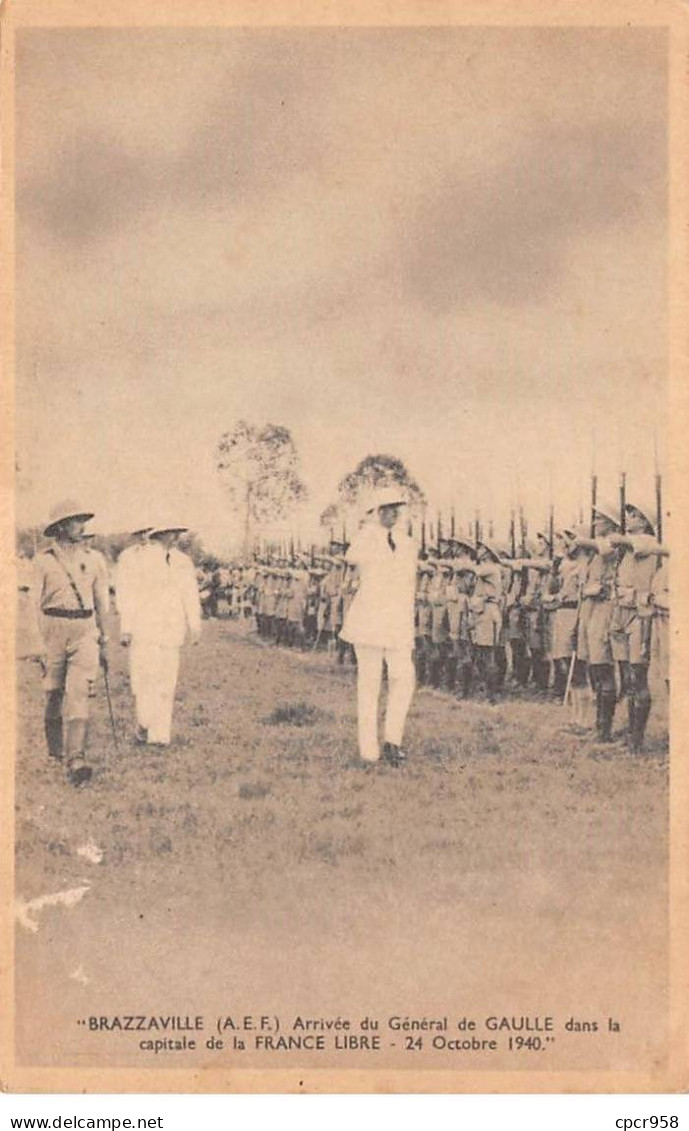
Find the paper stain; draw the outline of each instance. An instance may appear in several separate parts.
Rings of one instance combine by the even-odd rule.
[[[25,902],[20,898],[16,898],[14,908],[16,921],[26,929],[33,933],[37,932],[40,924],[35,916],[47,907],[63,906],[69,908],[75,906],[90,889],[90,884],[81,887],[41,896]]]
[[[102,862],[104,855],[104,851],[92,841],[89,841],[76,849],[76,854],[92,863],[97,864]]]
[[[80,984],[85,986],[90,984],[90,979],[85,972],[82,965],[78,965],[80,966],[70,973],[69,978]]]

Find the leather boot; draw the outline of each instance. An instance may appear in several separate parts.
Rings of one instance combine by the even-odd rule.
[[[633,743],[633,737],[635,732],[636,722],[636,697],[627,691],[628,723],[628,728],[630,739]]]
[[[635,704],[633,725],[630,723],[630,748],[632,752],[637,753],[643,752],[645,731],[651,708],[651,695],[647,692],[634,696]]]
[[[69,719],[65,727],[65,755],[67,766],[67,775],[70,782],[76,786],[84,784],[89,781],[92,776],[92,767],[86,762],[86,742],[88,723],[86,719]]]
[[[568,668],[561,660],[555,661],[553,691],[555,697],[561,702],[563,701],[568,677]]]
[[[462,666],[462,696],[465,700],[471,697],[473,683],[473,668],[472,664],[468,663]]]
[[[63,722],[61,716],[50,716],[46,715],[44,722],[45,726],[45,733],[49,756],[57,760],[61,761],[63,756]]]
[[[599,740],[606,743],[612,741],[612,728],[616,703],[616,694],[614,690],[605,689],[598,691],[597,704],[597,732]]]

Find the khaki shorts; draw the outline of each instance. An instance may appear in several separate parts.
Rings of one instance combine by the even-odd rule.
[[[552,630],[552,645],[551,652],[553,660],[570,658],[576,647],[577,608],[561,608],[554,611],[551,618]]]
[[[475,614],[475,624],[473,632],[473,641],[476,646],[483,647],[497,646],[501,643],[502,635],[502,613],[498,603],[487,602],[481,612]]]
[[[505,626],[504,635],[508,641],[515,640],[521,640],[524,636],[524,630],[522,622],[521,611],[519,607],[515,605],[508,610],[505,620]]]
[[[65,720],[76,719],[87,719],[89,714],[89,686],[96,678],[98,673],[99,655],[95,621],[91,618],[87,620],[76,620],[53,617],[42,617],[42,628],[47,654],[47,668],[43,685],[46,692],[63,691],[64,695],[62,714]]]
[[[669,679],[669,674],[670,666],[669,661],[670,639],[669,633],[670,621],[669,614],[665,614],[656,612],[653,621],[653,632],[655,640],[655,648],[658,659],[658,664],[661,677],[665,680]]]
[[[577,658],[592,665],[609,664],[613,662],[613,658],[610,637],[610,624],[612,612],[612,603],[608,601],[598,601],[591,599],[585,599],[582,603],[578,637]]]
[[[648,664],[650,660],[651,627],[652,623],[651,617],[640,617],[636,609],[630,608],[614,607],[611,618],[610,636],[613,659],[620,662],[626,661],[632,664]]]

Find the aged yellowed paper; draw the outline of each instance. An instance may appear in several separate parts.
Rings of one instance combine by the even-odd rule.
[[[13,1091],[677,1091],[687,1088],[687,443],[687,10],[679,3],[111,3],[28,0],[2,8],[3,328],[3,943],[2,1084]]]

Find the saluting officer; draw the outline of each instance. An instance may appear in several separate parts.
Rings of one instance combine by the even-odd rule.
[[[43,671],[46,700],[44,721],[48,752],[56,760],[65,760],[68,780],[79,787],[91,779],[92,769],[86,758],[90,686],[97,676],[99,660],[107,664],[104,618],[109,609],[109,590],[101,555],[88,550],[82,543],[85,524],[94,514],[70,501],[54,508],[44,535],[54,540],[52,545],[34,558],[35,583],[32,587],[38,644],[37,653]]]
[[[401,512],[407,501],[398,488],[378,488],[369,501],[366,510],[366,520],[348,550],[347,559],[358,566],[360,582],[358,591],[348,611],[341,633],[342,639],[354,645],[357,661],[358,734],[360,755],[365,762],[377,762],[380,758],[378,731],[378,707],[384,662],[388,673],[388,695],[384,734],[384,756],[391,765],[400,766],[406,759],[402,746],[405,724],[415,685],[415,672],[412,657],[414,642],[414,600],[417,565],[417,544],[401,520]]]
[[[616,702],[616,691],[614,661],[610,636],[617,557],[617,547],[610,536],[620,532],[620,520],[615,508],[611,506],[593,510],[594,538],[578,535],[576,544],[579,548],[590,552],[583,583],[577,642],[577,658],[588,664],[590,681],[596,697],[596,729],[598,740],[607,743],[612,741],[612,731]]]
[[[622,667],[627,694],[629,719],[629,743],[631,751],[639,753],[643,748],[644,737],[651,706],[651,695],[648,683],[648,672],[651,656],[651,639],[653,608],[651,597],[652,582],[657,567],[658,555],[666,553],[665,547],[660,546],[656,540],[654,526],[649,516],[650,508],[626,503],[626,534],[613,534],[609,540],[623,552],[616,569],[611,626],[611,645],[613,657]]]
[[[476,563],[475,568],[476,582],[470,604],[474,625],[474,643],[478,661],[484,678],[487,696],[491,704],[496,703],[500,681],[497,654],[502,627],[502,575],[499,550],[485,542],[477,542],[476,547]]]

